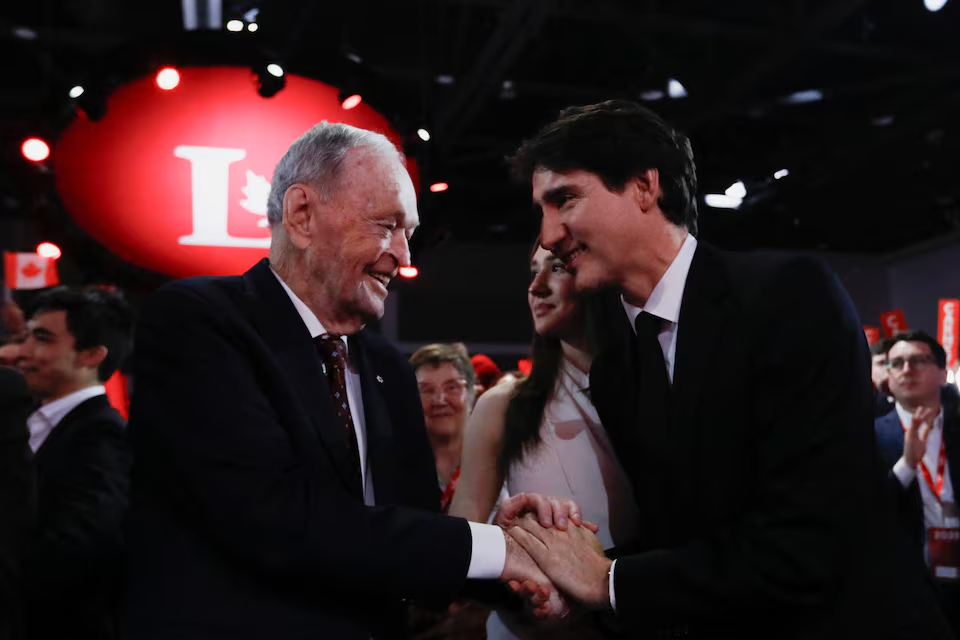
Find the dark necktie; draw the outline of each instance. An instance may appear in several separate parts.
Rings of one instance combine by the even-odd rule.
[[[642,420],[652,428],[651,433],[660,434],[667,426],[667,412],[669,389],[669,381],[662,349],[658,338],[662,323],[661,318],[642,311],[635,323],[637,334],[639,353],[639,389],[640,413]]]
[[[339,335],[323,334],[314,339],[324,365],[324,372],[328,380],[338,423],[344,433],[355,472],[359,478],[361,474],[357,437],[348,401],[346,386],[346,345]]]

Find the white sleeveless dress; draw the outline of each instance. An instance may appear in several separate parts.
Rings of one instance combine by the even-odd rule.
[[[572,498],[581,508],[584,519],[597,523],[600,528],[598,538],[605,549],[629,543],[635,536],[640,524],[631,485],[617,458],[586,390],[589,385],[589,376],[564,358],[553,394],[546,405],[540,431],[541,441],[531,452],[509,469],[506,482],[510,495],[523,492]],[[562,628],[538,629],[519,625],[508,612],[493,612],[487,622],[487,637],[492,640],[527,640],[539,637],[548,637],[555,640],[567,637],[588,638],[592,635],[585,629],[570,629],[567,635]]]

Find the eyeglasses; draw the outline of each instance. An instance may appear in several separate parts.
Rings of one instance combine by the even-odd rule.
[[[438,387],[434,385],[418,385],[419,391],[421,397],[428,400],[435,398],[439,398],[441,395],[449,397],[458,395],[463,392],[466,387],[466,380],[462,379],[446,381]]]
[[[899,371],[903,369],[905,364],[909,364],[911,369],[920,369],[934,363],[935,359],[930,355],[914,355],[916,356],[890,358],[885,364],[887,368]]]

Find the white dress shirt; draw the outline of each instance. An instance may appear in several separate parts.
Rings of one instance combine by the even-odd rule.
[[[939,501],[923,476],[918,478],[919,465],[915,468],[910,468],[902,456],[893,467],[893,471],[903,487],[907,487],[917,478],[922,501],[925,533],[928,528],[957,528],[960,524],[955,515],[945,517],[944,504],[954,504],[954,493],[950,477],[949,462],[945,463],[942,489]],[[944,413],[942,407],[929,432],[925,450],[922,460],[931,475],[932,480],[936,483],[939,457],[943,434]],[[912,415],[897,402],[896,409],[902,425],[908,430],[912,425]],[[927,556],[927,544],[925,540],[924,545],[924,555]]]
[[[467,577],[473,579],[497,579],[502,574],[506,560],[506,542],[502,531],[498,526],[469,522],[472,538],[472,552]],[[364,491],[364,503],[371,507],[375,504],[371,470],[367,466],[367,447],[365,419],[362,398],[362,387],[357,368],[350,358],[350,336],[345,336],[348,363],[346,375],[347,399],[356,432]],[[293,304],[310,333],[311,337],[315,338],[327,332],[311,309],[298,297],[271,267],[274,274]]]
[[[644,307],[635,307],[621,297],[621,302],[634,330],[637,317],[644,311],[661,318],[662,322],[658,340],[662,349],[670,383],[674,380],[676,350],[680,311],[687,278],[697,246],[697,238],[688,234],[677,255],[651,293]],[[614,586],[614,573],[616,560],[613,561],[609,576],[609,590],[611,607],[616,611],[616,602]]]
[[[29,416],[27,423],[30,435],[29,445],[33,452],[36,453],[56,426],[62,421],[64,417],[80,404],[89,399],[106,393],[103,385],[95,385],[78,390],[42,406]]]

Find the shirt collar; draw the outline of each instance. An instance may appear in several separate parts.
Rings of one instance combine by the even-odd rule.
[[[89,399],[106,393],[104,385],[95,385],[78,390],[42,406],[32,415],[40,415],[49,423],[51,427],[55,427],[62,421],[64,417],[80,404]]]
[[[896,410],[901,422],[904,427],[909,429],[912,425],[912,414],[904,408],[903,408],[898,401],[895,405]],[[944,411],[942,405],[940,410],[932,426],[934,430],[942,427],[944,418]]]
[[[628,303],[621,294],[621,301],[625,311],[633,327],[640,313],[645,311],[662,319],[674,323],[678,323],[683,295],[687,278],[698,243],[694,235],[688,234],[685,239],[678,253],[651,293],[644,307],[637,307]]]
[[[271,271],[278,281],[290,299],[313,339],[328,332],[323,326],[315,314],[289,287],[271,265],[270,267]],[[347,347],[347,355],[349,355],[349,336],[342,336]]]

